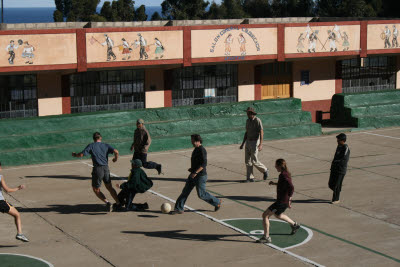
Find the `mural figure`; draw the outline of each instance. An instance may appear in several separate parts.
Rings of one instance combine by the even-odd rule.
[[[240,33],[238,39],[238,41],[240,45],[240,51],[242,56],[245,56],[246,54],[246,40],[242,33]]]
[[[330,45],[330,52],[335,52],[337,51],[336,40],[336,33],[335,35],[334,31],[329,30],[327,31],[328,33],[328,38]]]
[[[308,52],[311,53],[316,52],[316,41],[318,40],[317,33],[318,35],[318,31],[317,31],[310,33],[308,38],[309,40],[309,45]]]
[[[299,37],[298,38],[297,48],[297,52],[302,53],[304,53],[303,48],[304,50],[304,46],[303,41],[305,40],[304,33],[300,33]]]
[[[342,36],[343,42],[342,47],[343,45],[343,51],[348,51],[349,49],[350,44],[349,42],[349,38],[346,32],[343,32]]]
[[[148,55],[146,51],[147,47],[147,42],[144,38],[140,33],[136,34],[139,36],[139,40],[136,40],[135,45],[140,45],[140,56],[139,60],[143,60],[143,58],[144,56],[146,61],[148,59]]]
[[[27,62],[26,60],[25,64],[33,64],[33,60],[34,56],[33,51],[36,49],[27,41],[24,42],[25,45],[22,54],[22,58],[26,58]]]
[[[384,40],[385,48],[391,48],[390,40],[391,32],[388,26],[385,26],[384,36]]]
[[[225,40],[225,56],[229,56],[231,51],[231,45],[233,41],[233,39],[232,34],[228,34],[227,38]]]
[[[9,55],[9,56],[8,60],[10,65],[14,64],[15,54],[14,50],[15,51],[19,46],[14,44],[14,40],[11,40],[9,45],[6,47],[6,51],[8,51]]]
[[[395,25],[393,25],[393,32],[392,37],[393,37],[392,41],[392,45],[393,49],[395,46],[396,48],[398,47],[398,43],[397,39],[398,35],[398,31]]]
[[[107,61],[110,61],[111,59],[112,56],[114,61],[115,59],[116,61],[116,57],[113,51],[113,48],[114,44],[111,38],[106,34],[104,34],[105,38],[105,42],[101,43],[102,47],[103,46],[107,45]]]
[[[130,48],[130,46],[128,42],[127,42],[125,38],[122,38],[122,45],[119,46],[122,51],[122,56],[123,56],[122,60],[129,60],[131,57],[132,48]]]
[[[164,48],[162,44],[159,40],[158,38],[154,38],[155,42],[154,46],[155,45],[156,46],[155,53],[155,59],[161,58],[159,59],[163,58],[164,54]]]

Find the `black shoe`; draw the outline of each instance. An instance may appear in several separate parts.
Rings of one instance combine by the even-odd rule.
[[[182,214],[185,212],[182,210],[174,210],[169,213],[171,215]]]
[[[267,179],[269,175],[268,169],[264,172],[263,177],[263,179],[266,180],[267,180]]]
[[[107,212],[111,212],[112,210],[112,204],[109,202],[108,201],[105,205],[105,207]]]
[[[158,165],[157,165],[156,169],[158,173],[159,176],[162,172],[162,165],[160,164]]]
[[[113,212],[120,211],[123,209],[123,205],[121,204],[114,203],[112,206],[112,210]]]
[[[256,240],[256,243],[270,243],[272,242],[271,237],[263,237],[265,236],[261,237],[260,239]]]
[[[216,212],[221,208],[222,200],[220,200],[219,204],[216,206],[215,207],[214,211]]]
[[[291,225],[292,230],[291,235],[293,235],[297,232],[300,227],[300,223],[299,225],[296,221],[295,224],[293,226]]]

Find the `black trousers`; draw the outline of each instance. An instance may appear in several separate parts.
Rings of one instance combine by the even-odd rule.
[[[159,164],[155,162],[149,161],[147,161],[147,153],[136,152],[135,150],[133,157],[133,160],[138,159],[140,159],[142,162],[144,168],[149,169],[156,169]]]
[[[118,198],[121,204],[124,205],[128,209],[133,208],[132,205],[133,200],[136,194],[136,191],[132,189],[123,189],[119,192],[118,197]]]
[[[333,192],[332,202],[333,201],[338,201],[340,197],[341,187],[342,189],[342,184],[345,174],[344,174],[332,172],[330,174],[329,183],[329,187]]]

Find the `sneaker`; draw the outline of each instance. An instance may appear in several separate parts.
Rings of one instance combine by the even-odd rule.
[[[255,241],[257,242],[255,243],[271,243],[272,241],[271,237],[266,237],[264,236],[259,239]]]
[[[24,242],[29,242],[29,239],[23,234],[17,234],[16,237],[17,240],[20,240]]]
[[[300,223],[299,225],[296,221],[295,224],[293,226],[291,225],[292,230],[291,235],[293,235],[297,232],[300,227]]]
[[[336,201],[332,201],[331,204],[339,204],[341,202],[338,200]]]
[[[267,180],[267,179],[269,175],[268,169],[264,172],[263,177],[263,179],[266,180]]]
[[[221,199],[219,203],[216,207],[215,205],[215,210],[213,211],[217,212],[221,207],[222,201]]]
[[[185,212],[182,210],[174,210],[169,213],[171,215],[182,214]]]
[[[157,165],[156,169],[158,173],[159,176],[162,172],[162,165],[160,164],[158,165]]]
[[[146,201],[143,205],[143,209],[145,210],[149,209],[149,206],[147,202]]]
[[[106,209],[107,212],[111,212],[112,210],[112,204],[109,202],[108,201],[105,205]]]

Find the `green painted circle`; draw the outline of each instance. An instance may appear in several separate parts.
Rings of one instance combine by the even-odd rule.
[[[44,261],[41,260],[36,258],[32,258],[28,256],[11,254],[0,254],[0,262],[2,267],[27,267],[25,266],[34,267],[52,267],[52,265],[50,265]]]
[[[309,232],[302,227],[298,230],[296,234],[291,235],[291,228],[289,224],[285,222],[281,221],[274,220],[270,220],[270,236],[273,244],[281,248],[286,248],[300,244],[305,241],[309,236]],[[235,219],[223,220],[223,222],[228,224],[245,232],[253,236],[260,237],[263,235],[263,230],[262,219],[257,219],[245,218],[241,219]]]

